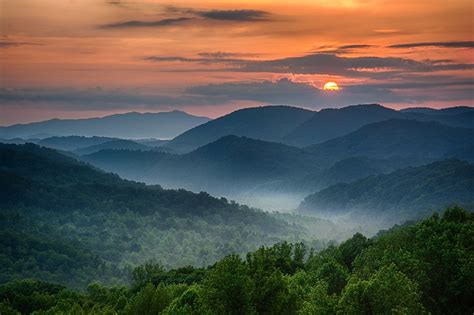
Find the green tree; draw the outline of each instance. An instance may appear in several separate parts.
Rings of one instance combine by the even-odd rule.
[[[213,312],[219,314],[248,314],[253,312],[253,308],[251,304],[252,280],[248,275],[246,266],[237,255],[230,255],[218,262],[212,269],[203,283],[203,299],[208,308]]]
[[[417,284],[412,281],[405,275],[396,269],[396,266],[393,264],[382,268],[368,280],[360,280],[353,277],[344,290],[338,305],[338,313],[343,314],[388,314],[392,313],[413,314],[421,314],[425,312],[424,308],[420,301],[420,293]]]
[[[164,310],[172,301],[174,297],[172,295],[170,291],[167,287],[161,285],[155,288],[151,283],[148,283],[141,291],[137,293],[135,297],[131,300],[130,304],[126,308],[126,313],[132,315],[138,314],[147,315],[153,315],[158,314]]]

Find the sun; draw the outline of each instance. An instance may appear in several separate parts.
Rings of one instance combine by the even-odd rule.
[[[327,91],[338,91],[340,89],[338,85],[336,84],[338,83],[332,82],[328,82],[324,85],[323,89]]]

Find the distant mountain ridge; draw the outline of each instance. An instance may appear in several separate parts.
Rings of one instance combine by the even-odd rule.
[[[153,148],[143,144],[134,141],[122,139],[113,140],[98,144],[85,147],[79,148],[72,152],[79,155],[83,155],[90,154],[103,150],[136,150],[145,151],[152,150]]]
[[[353,156],[365,156],[371,158],[392,158],[401,157],[419,159],[424,161],[428,161],[441,158],[450,151],[470,145],[474,145],[474,129],[451,127],[432,121],[422,121],[403,119],[395,119],[391,120],[378,122],[366,125],[355,131],[347,135],[332,139],[320,144],[312,145],[305,149],[316,155],[321,162],[334,160],[338,161]]]
[[[354,105],[341,108],[332,108],[324,109],[315,113],[310,119],[296,128],[284,137],[284,142],[298,146],[304,146],[323,142],[330,139],[347,134],[367,124],[390,119],[403,119],[404,115],[397,111],[382,106],[378,104],[369,104],[365,105]]]
[[[400,110],[400,112],[405,113],[421,113],[435,115],[440,115],[438,114],[447,115],[454,115],[474,111],[474,107],[464,106],[454,106],[456,107],[452,107],[437,109],[426,107],[420,107],[408,108]]]
[[[36,144],[42,146],[59,150],[68,151],[74,151],[86,147],[103,144],[110,141],[117,140],[116,138],[106,137],[99,137],[95,136],[91,137],[79,136],[67,136],[59,137],[51,137],[39,140]]]
[[[179,187],[195,190],[205,190],[215,194],[231,191],[238,188],[250,189],[269,180],[279,180],[301,176],[309,171],[314,171],[319,169],[318,165],[314,163],[312,156],[302,149],[281,144],[232,135],[223,137],[213,142],[184,155],[177,155],[160,152],[133,152],[125,150],[105,150],[81,157],[86,161],[102,169],[118,173],[125,177],[152,183],[160,183],[166,186]]]
[[[226,136],[231,135],[242,136],[264,141],[279,142],[286,134],[311,117],[315,113],[312,111],[292,106],[262,106],[264,107],[249,108],[241,109],[203,124],[187,131],[170,141],[164,147],[178,153],[186,153]]]
[[[35,123],[14,125],[6,127],[0,127],[0,138],[13,138],[17,137],[26,138],[39,134],[50,134],[56,136],[69,136],[73,135],[82,136],[96,136],[120,138],[158,138],[167,139],[175,137],[185,131],[199,125],[209,121],[211,118],[194,116],[181,111],[169,111],[171,112],[149,113],[142,113],[132,112],[124,114],[119,114],[98,118],[76,119],[54,119]]]
[[[147,152],[123,150],[106,150],[83,156],[84,160],[100,168],[117,173],[123,177],[150,183],[158,183],[171,188],[181,187],[195,191],[204,190],[216,195],[222,195],[234,198],[240,201],[252,204],[247,198],[240,199],[242,195],[258,196],[280,194],[300,195],[311,193],[340,182],[348,182],[372,175],[390,172],[402,167],[421,165],[445,158],[460,158],[469,160],[472,150],[468,149],[474,145],[474,129],[451,127],[438,123],[404,119],[393,119],[366,125],[350,133],[313,146],[301,148],[278,143],[231,135],[223,137],[183,155],[160,152]]]
[[[378,104],[362,104],[348,106],[340,108],[331,108],[314,111],[305,110],[297,107],[283,106],[269,106],[241,109],[191,129],[178,136],[162,147],[166,151],[177,153],[187,153],[199,147],[207,144],[227,135],[243,136],[255,139],[280,143],[300,147],[318,144],[337,137],[346,135],[368,124],[394,119],[407,119],[423,121],[436,121],[452,127],[474,128],[474,111],[469,107],[460,107],[437,110],[433,109],[403,110],[399,111],[384,107]]]

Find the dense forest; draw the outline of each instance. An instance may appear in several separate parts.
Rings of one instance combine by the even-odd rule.
[[[229,201],[212,197],[205,193],[196,194],[185,190],[168,190],[122,179],[115,175],[102,172],[50,149],[29,145],[0,145],[0,182],[3,188],[0,192],[0,222],[2,226],[0,244],[0,282],[26,277],[31,277],[56,282],[77,288],[82,288],[95,278],[109,284],[124,283],[131,268],[150,260],[158,261],[168,268],[190,265],[203,266],[210,264],[231,253],[243,254],[256,249],[262,245],[269,245],[285,240],[289,241],[306,240],[308,245],[320,249],[331,239],[340,240],[348,236],[347,231],[339,231],[335,225],[322,220],[311,220],[304,226],[296,222],[297,215],[276,216]]]
[[[352,219],[373,217],[376,213],[378,219],[392,222],[398,218],[413,219],[418,219],[426,216],[437,207],[446,207],[455,203],[471,210],[474,206],[474,164],[465,161],[455,160],[444,160],[425,165],[400,169],[391,173],[372,176],[349,183],[340,183],[329,187],[306,197],[299,207],[301,213],[311,212],[318,215],[341,215],[350,214]]]
[[[61,285],[37,280],[15,280],[0,286],[0,313],[5,314],[242,314],[470,314],[474,311],[474,216],[460,208],[455,207],[446,210],[442,216],[436,214],[418,223],[395,227],[372,238],[357,234],[337,246],[332,246],[317,252],[301,243],[281,243],[268,247],[263,246],[245,256],[231,254],[206,268],[189,267],[165,269],[162,265],[150,262],[132,269],[129,286],[107,287],[97,282],[91,283],[85,291],[73,291]]]

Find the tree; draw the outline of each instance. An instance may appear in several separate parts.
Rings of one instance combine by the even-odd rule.
[[[426,312],[421,302],[420,293],[417,284],[412,281],[405,275],[398,270],[394,264],[382,268],[368,280],[360,280],[353,277],[344,290],[338,305],[338,313],[343,314],[387,314],[392,313],[415,314],[421,314]]]
[[[136,314],[149,315],[154,315],[158,314],[164,310],[171,303],[174,298],[170,291],[167,287],[161,285],[155,288],[151,283],[148,283],[132,300],[126,308],[126,313],[132,315]]]
[[[253,308],[251,304],[251,294],[253,285],[251,279],[248,275],[246,266],[237,255],[230,255],[218,262],[212,269],[203,283],[203,299],[208,308],[213,312],[220,314],[248,314],[253,312]]]
[[[317,269],[316,274],[317,279],[324,280],[327,284],[327,289],[328,294],[339,294],[346,285],[349,274],[344,267],[339,264],[335,259],[331,259],[324,263]]]

